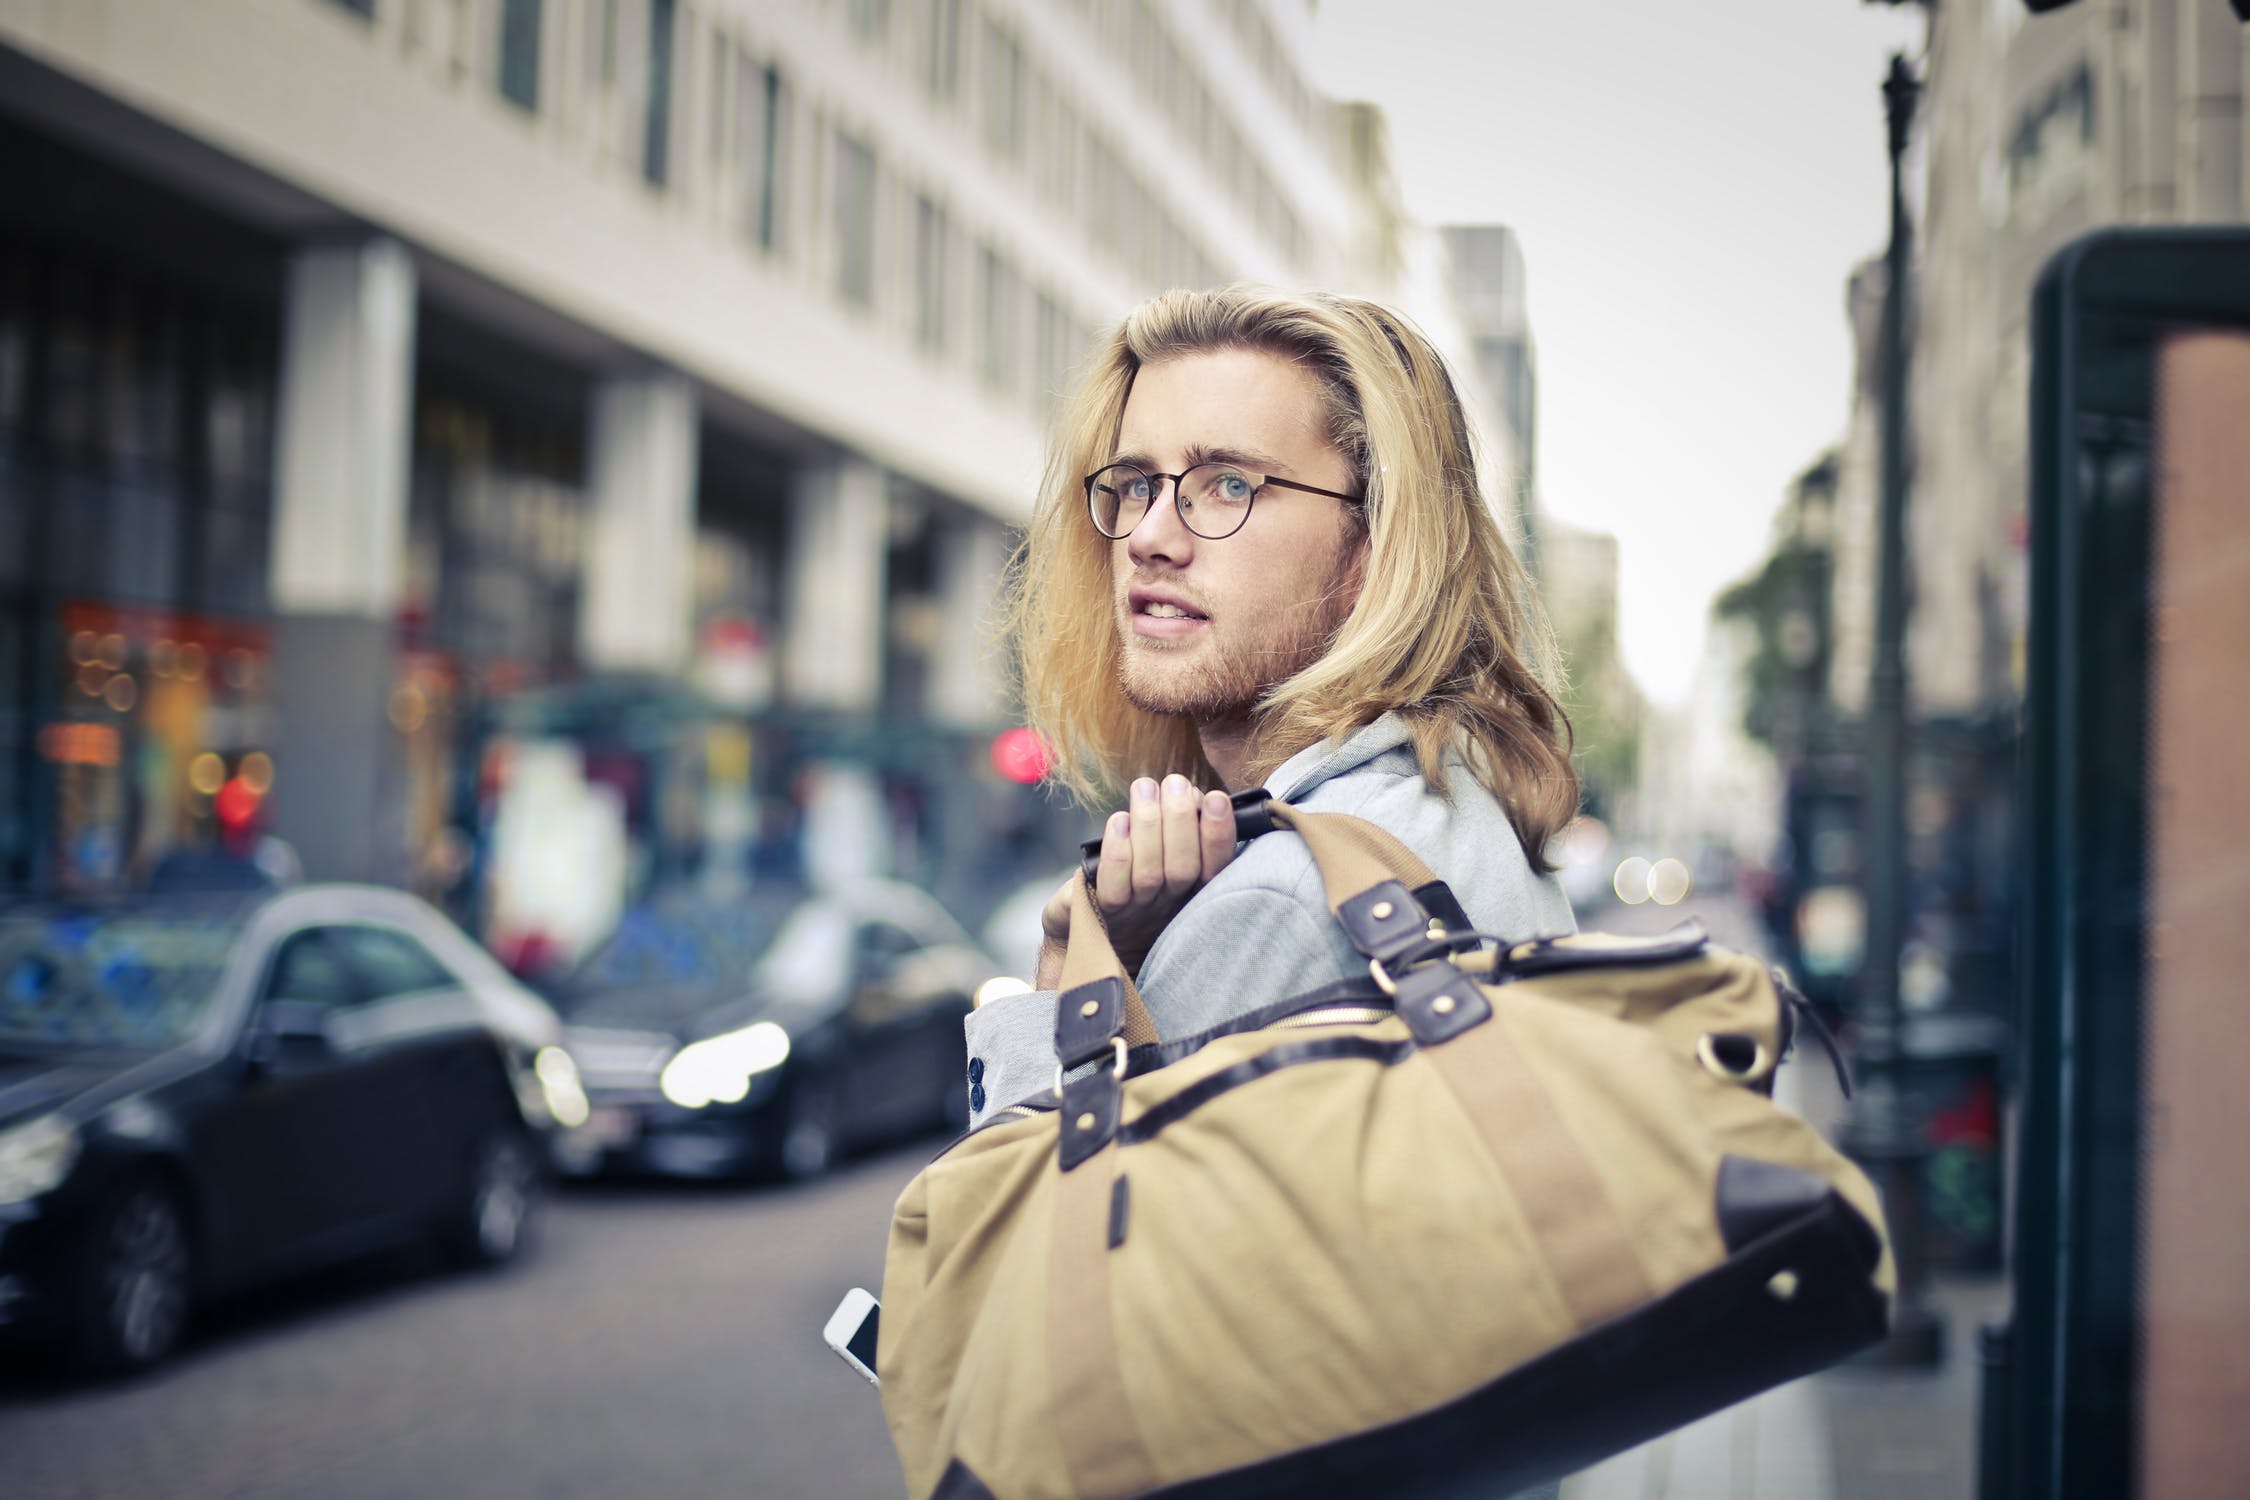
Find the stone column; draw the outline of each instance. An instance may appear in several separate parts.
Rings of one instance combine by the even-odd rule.
[[[407,249],[394,240],[309,245],[292,255],[287,271],[278,411],[271,591],[274,607],[275,778],[265,826],[294,846],[309,878],[395,880],[403,874],[403,829],[389,817],[396,739],[386,721],[406,533],[417,277]]]
[[[589,670],[678,674],[686,670],[691,647],[698,440],[697,398],[686,377],[667,371],[616,377],[601,384],[593,395],[590,440],[590,522],[585,553],[584,595],[580,618],[580,653]]]
[[[786,587],[786,629],[782,647],[783,685],[791,706],[849,713],[870,713],[876,708],[882,681],[886,590],[887,500],[884,475],[876,465],[855,455],[845,455],[800,469],[794,483]]]
[[[931,666],[928,709],[932,719],[949,727],[971,729],[990,727],[1007,717],[1005,662],[992,632],[1012,539],[1000,524],[980,516],[966,516],[940,524],[937,542],[939,633]]]

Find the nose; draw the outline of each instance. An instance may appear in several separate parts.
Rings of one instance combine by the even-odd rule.
[[[1159,561],[1182,567],[1191,559],[1196,538],[1183,522],[1176,501],[1175,481],[1162,479],[1157,481],[1159,487],[1147,510],[1124,539],[1128,554],[1135,566]]]

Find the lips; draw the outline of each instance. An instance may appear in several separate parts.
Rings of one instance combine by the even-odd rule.
[[[1130,611],[1136,616],[1157,619],[1180,619],[1205,622],[1209,616],[1177,593],[1152,589],[1136,588],[1130,591],[1128,598]]]
[[[1129,628],[1133,636],[1150,641],[1178,640],[1195,635],[1210,624],[1209,617],[1180,593],[1165,589],[1138,587],[1128,593]]]

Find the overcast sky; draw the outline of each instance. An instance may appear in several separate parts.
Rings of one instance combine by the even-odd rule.
[[[1539,486],[1551,513],[1621,538],[1623,655],[1650,695],[1675,704],[1688,692],[1711,597],[1757,562],[1786,483],[1841,434],[1848,410],[1850,348],[1842,304],[1850,266],[1884,247],[1888,205],[1880,81],[1892,49],[1920,47],[1920,11],[1831,0],[1319,0],[1316,25],[1323,85],[1333,95],[1377,101],[1390,117],[1393,156],[1409,209],[1426,223],[1507,223],[1522,237],[1539,367]]]

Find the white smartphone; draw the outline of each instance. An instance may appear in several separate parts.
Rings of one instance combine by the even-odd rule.
[[[853,1288],[845,1294],[824,1328],[823,1337],[828,1346],[869,1382],[880,1386],[876,1360],[880,1303],[865,1289]]]

